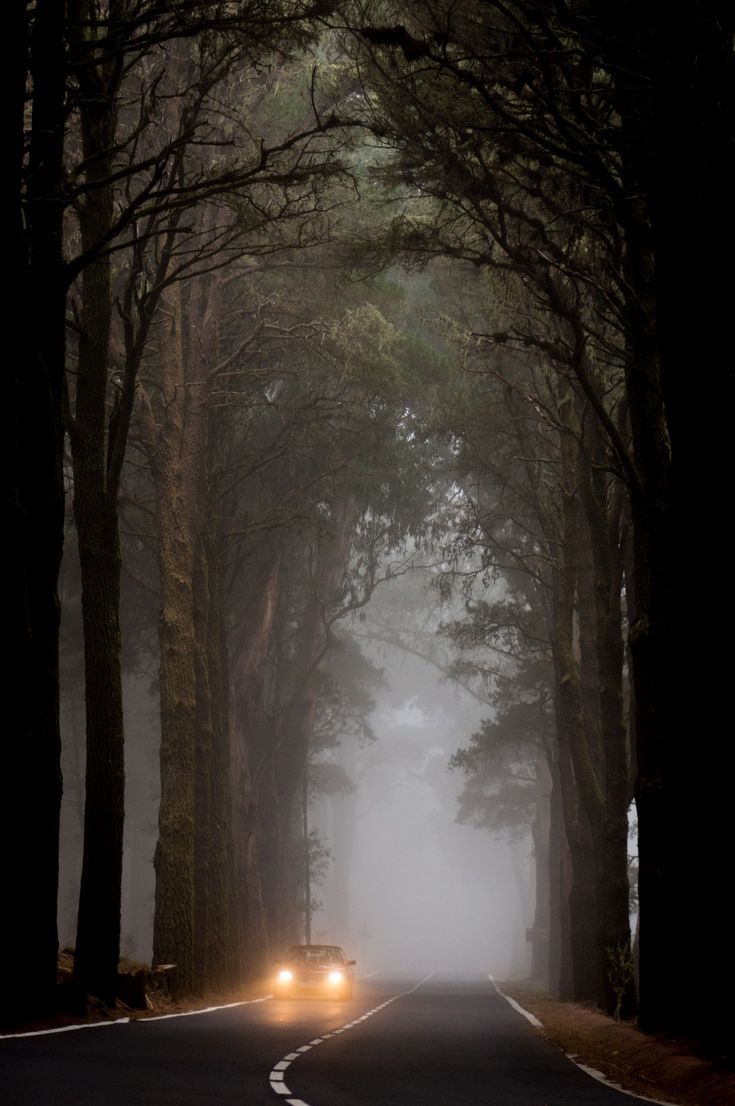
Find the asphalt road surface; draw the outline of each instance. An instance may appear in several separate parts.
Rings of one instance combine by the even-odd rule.
[[[313,999],[267,1000],[210,1012],[36,1036],[0,1039],[0,1106],[279,1106],[504,1106],[632,1106],[635,1100],[596,1081],[544,1040],[483,976],[456,978],[383,973],[358,981],[352,1003]]]

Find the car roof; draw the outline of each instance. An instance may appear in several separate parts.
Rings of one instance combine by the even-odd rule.
[[[325,952],[323,951],[335,952],[343,954],[343,950],[340,946],[319,944],[297,944],[290,947],[290,952],[312,950],[316,952]]]

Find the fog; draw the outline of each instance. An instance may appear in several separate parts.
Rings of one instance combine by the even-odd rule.
[[[532,916],[531,846],[528,838],[514,844],[457,821],[457,799],[463,783],[461,772],[448,772],[449,757],[465,742],[487,709],[424,662],[394,649],[383,654],[374,647],[365,649],[384,672],[385,686],[379,689],[372,721],[377,739],[358,752],[359,781],[355,795],[314,803],[312,817],[333,854],[324,880],[314,897],[322,902],[313,919],[313,939],[341,943],[358,961],[358,974],[385,969],[459,972],[484,970],[500,977],[527,974],[525,931]],[[354,805],[354,843],[339,833],[344,821],[342,807]],[[339,748],[335,757],[351,762],[354,752]],[[346,892],[348,899],[346,912],[341,901]]]
[[[359,742],[351,735],[327,752],[326,759],[344,770],[355,787],[349,794],[312,795],[308,821],[327,853],[321,878],[313,879],[312,940],[340,944],[358,961],[358,976],[382,970],[466,972],[488,971],[500,978],[526,976],[529,965],[525,931],[533,919],[533,861],[530,837],[513,842],[457,821],[463,773],[449,770],[448,763],[490,710],[426,662],[404,651],[372,643],[367,635],[356,635],[361,651],[378,670],[369,721],[375,737]],[[132,959],[150,962],[155,878],[153,866],[158,799],[156,698],[147,679],[126,680],[126,710],[133,739],[126,746],[128,794],[123,883],[122,953]],[[60,935],[62,946],[74,944],[78,887],[81,865],[81,815],[75,783],[83,774],[84,755],[69,733],[65,748],[66,788],[62,816]],[[375,602],[386,603],[382,592]]]

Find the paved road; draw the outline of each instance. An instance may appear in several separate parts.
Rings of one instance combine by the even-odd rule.
[[[359,982],[352,1003],[301,999],[286,1001],[269,1000],[209,1013],[33,1037],[0,1040],[0,1103],[4,1106],[280,1106],[480,1106],[632,1106],[634,1100],[594,1081],[545,1041],[483,978],[409,977],[386,973]]]

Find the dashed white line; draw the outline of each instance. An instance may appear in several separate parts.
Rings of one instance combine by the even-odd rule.
[[[271,1088],[277,1095],[290,1095],[291,1093],[284,1081],[284,1073],[294,1060],[314,1047],[335,1036],[353,1028],[399,999],[412,993],[431,978],[434,973],[431,973],[411,988],[393,996],[356,1019],[331,1032],[326,1033],[304,1045],[285,1055],[271,1070],[269,1078]],[[286,1098],[287,1106],[309,1106],[303,1100],[295,1098]]]

